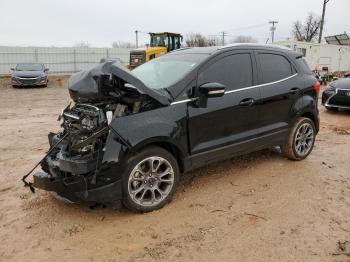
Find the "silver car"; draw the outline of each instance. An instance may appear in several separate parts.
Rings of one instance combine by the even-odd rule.
[[[47,73],[49,69],[45,67],[45,65],[41,63],[18,63],[15,68],[11,68],[12,72],[11,79],[12,86],[47,86],[48,81],[48,77]]]

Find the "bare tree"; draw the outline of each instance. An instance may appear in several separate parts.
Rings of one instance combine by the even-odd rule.
[[[88,41],[81,41],[79,42],[74,45],[74,47],[81,48],[87,48],[91,47],[91,46]]]
[[[234,40],[230,42],[232,43],[257,43],[258,41],[256,39],[251,36],[240,35],[233,39]]]
[[[112,43],[112,47],[115,48],[134,48],[136,47],[133,43],[129,42],[121,41],[115,41]]]
[[[209,46],[218,46],[222,44],[222,38],[220,36],[216,35],[211,35],[207,37],[208,45]]]
[[[293,24],[292,34],[294,39],[298,41],[310,42],[314,42],[316,39],[318,35],[320,28],[321,22],[321,18],[312,13],[309,13],[303,24],[300,20],[295,21]]]
[[[199,33],[190,33],[186,35],[186,37],[185,41],[187,46],[190,47],[204,47],[209,45],[208,41],[206,37]],[[209,42],[213,43],[212,41]]]
[[[209,46],[217,46],[217,39],[213,38],[208,38],[206,42],[206,45]]]

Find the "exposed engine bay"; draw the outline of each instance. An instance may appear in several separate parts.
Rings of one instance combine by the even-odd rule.
[[[111,123],[112,119],[142,112],[150,110],[160,106],[157,102],[147,96],[141,94],[134,88],[124,83],[120,83],[120,79],[110,78],[110,76],[102,75],[104,81],[100,82],[99,96],[94,96],[94,99],[89,99],[91,103],[76,103],[72,106],[70,105],[65,108],[59,117],[63,130],[57,134],[51,134],[49,138],[50,146],[53,146],[59,139],[68,134],[56,149],[49,156],[43,167],[45,171],[53,175],[59,175],[56,170],[67,172],[71,174],[85,174],[98,170],[98,160],[101,156],[109,131],[108,125]],[[80,163],[85,162],[85,165],[77,165],[73,164],[74,160],[79,160]],[[123,88],[119,87],[123,84]]]
[[[118,137],[118,144],[127,146],[127,142],[109,126],[114,119],[140,113],[164,106],[168,103],[167,97],[147,88],[138,79],[134,77],[118,63],[107,62],[96,67],[89,71],[82,72],[72,76],[69,82],[69,92],[74,104],[66,107],[58,117],[62,128],[61,132],[48,134],[50,149],[47,154],[40,162],[43,172],[34,174],[34,182],[30,183],[25,180],[34,169],[21,179],[34,192],[35,187],[58,193],[71,200],[76,200],[76,196],[80,194],[78,198],[88,200],[88,191],[114,179],[110,177],[103,176],[103,169],[111,168],[102,162],[108,137]],[[104,194],[104,190],[101,189],[99,194]]]

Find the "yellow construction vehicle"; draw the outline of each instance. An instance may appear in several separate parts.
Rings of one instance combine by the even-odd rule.
[[[161,33],[149,33],[150,37],[150,44],[144,48],[140,48],[130,51],[130,58],[129,69],[133,69],[138,66],[152,59],[165,54],[176,49],[181,48],[181,44],[183,40],[183,35],[176,33],[164,32]]]

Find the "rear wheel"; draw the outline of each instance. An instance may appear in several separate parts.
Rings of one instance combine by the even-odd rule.
[[[176,190],[179,179],[179,170],[177,162],[173,155],[167,151],[159,147],[150,147],[143,150],[129,159],[127,166],[123,175],[123,204],[132,211],[137,212],[150,212],[161,208],[165,205],[170,202]]]
[[[315,140],[316,132],[315,126],[312,120],[308,118],[300,117],[295,123],[291,129],[286,144],[282,145],[281,148],[283,155],[292,160],[297,160],[297,161],[305,159],[311,152],[313,148]]]

